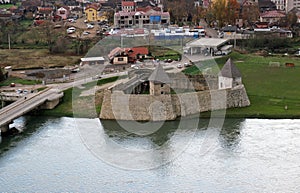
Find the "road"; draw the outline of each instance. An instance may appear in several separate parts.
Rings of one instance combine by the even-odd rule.
[[[0,110],[0,126],[5,125],[10,123],[15,119],[29,112],[47,101],[60,96],[59,91],[55,89],[46,89],[46,90],[36,93],[32,93],[27,95],[13,103],[5,107]]]

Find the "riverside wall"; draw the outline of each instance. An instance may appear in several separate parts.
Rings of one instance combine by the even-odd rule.
[[[243,85],[240,85],[232,89],[214,90],[209,90],[196,92],[192,92],[168,95],[153,96],[151,95],[135,95],[125,94],[121,91],[115,91],[107,90],[105,91],[100,115],[100,119],[134,120],[139,121],[154,121],[173,120],[180,116],[185,116],[195,114],[202,112],[231,108],[245,107],[251,105],[245,89]]]

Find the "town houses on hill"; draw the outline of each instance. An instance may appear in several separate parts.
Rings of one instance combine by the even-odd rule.
[[[159,25],[166,26],[170,24],[170,16],[169,12],[164,12],[162,8],[162,5],[154,6],[138,7],[135,1],[122,1],[121,8],[121,10],[115,13],[114,16],[114,26],[118,28],[125,28],[132,27],[141,28],[151,26],[155,25],[153,24]]]

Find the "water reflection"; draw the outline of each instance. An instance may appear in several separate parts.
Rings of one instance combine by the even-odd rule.
[[[287,120],[227,119],[222,130],[214,135],[206,135],[213,127],[208,127],[209,119],[200,119],[194,138],[189,147],[176,159],[156,169],[140,171],[124,170],[107,163],[95,156],[83,144],[77,131],[74,119],[70,118],[26,117],[25,125],[26,129],[22,134],[9,139],[3,138],[7,143],[1,142],[0,147],[0,189],[4,192],[104,192],[236,192],[299,192],[300,169],[299,165],[300,145],[300,120]],[[174,122],[168,122],[156,132],[147,136],[138,136],[125,131],[114,121],[103,121],[104,128],[100,127],[103,135],[94,137],[99,140],[106,137],[114,140],[123,146],[144,150],[159,147],[165,142],[167,147],[158,152],[146,155],[142,154],[139,158],[140,162],[162,163],[174,155],[174,142],[186,143],[189,135],[189,128],[182,130],[176,134],[179,119]],[[217,144],[203,155],[200,148],[205,141],[207,137]],[[121,163],[127,161],[133,164],[131,154],[121,154],[117,156]],[[92,121],[100,121],[96,120],[85,119],[84,128],[88,132]],[[117,153],[113,149],[107,154],[112,156]],[[3,154],[4,149],[10,150]],[[193,120],[187,120],[188,123]]]
[[[1,137],[0,138],[0,157],[3,156],[2,154],[13,148],[17,146],[19,142],[23,141],[24,139],[29,138],[34,134],[36,134],[39,128],[43,126],[46,122],[50,121],[55,118],[46,117],[48,118],[46,119],[33,116],[22,116],[17,119],[16,118],[10,126],[10,128],[16,127],[15,128],[21,131],[21,133],[9,136]]]
[[[180,118],[174,121],[160,122],[147,122],[147,124],[137,124],[133,121],[124,121],[106,120],[101,120],[102,125],[105,132],[107,136],[119,142],[126,140],[133,140],[137,138],[140,138],[145,140],[148,139],[156,146],[161,146],[175,136],[176,131],[180,131],[179,133],[182,138],[186,133],[195,132],[196,129],[200,127],[202,129],[208,125],[208,120],[200,121],[196,118],[190,117],[185,118]],[[139,130],[139,129],[143,130],[148,129],[155,128],[159,126],[159,129],[152,133],[148,135],[140,135],[130,132],[130,130]],[[131,127],[131,129],[124,129],[123,126],[125,122],[126,122],[126,126]]]
[[[224,148],[233,150],[238,147],[239,144],[241,139],[241,132],[242,126],[245,120],[246,119],[227,119],[224,123],[224,124],[220,132],[219,138],[219,142],[222,147]]]

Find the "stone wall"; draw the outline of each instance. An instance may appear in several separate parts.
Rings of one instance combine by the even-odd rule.
[[[215,90],[211,90],[196,92],[185,93],[174,95],[161,95],[157,96],[145,95],[129,95],[119,91],[114,91],[112,94],[110,90],[105,90],[100,116],[101,119],[109,119],[130,120],[147,121],[151,120],[155,121],[166,120],[173,120],[179,116],[185,116],[213,110],[249,106],[250,104],[246,91],[243,85],[237,87],[232,89]]]
[[[158,96],[148,95],[133,95],[125,94],[120,91],[114,91],[112,94],[110,90],[105,90],[104,95],[100,116],[101,119],[108,119],[129,120],[133,120],[146,121],[150,120],[157,121],[168,120],[172,120],[176,118],[176,114],[173,108],[172,103],[172,99],[171,95],[162,95]]]

